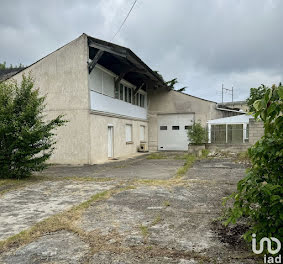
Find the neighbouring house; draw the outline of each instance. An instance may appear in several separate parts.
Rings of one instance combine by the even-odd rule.
[[[231,102],[224,102],[223,105],[228,107],[231,108],[239,110],[241,110],[247,113],[248,111],[249,113],[249,108],[246,101],[235,101]]]
[[[6,77],[2,75],[1,80],[7,80],[14,79],[20,82],[23,74],[31,74],[35,81],[35,86],[39,87],[40,95],[46,95],[46,105],[45,112],[46,118],[52,118],[62,113],[69,122],[57,130],[57,140],[55,151],[49,162],[57,164],[91,164],[104,162],[110,159],[131,155],[137,152],[141,144],[147,149],[154,151],[159,150],[187,150],[188,141],[187,131],[194,122],[199,120],[205,126],[207,120],[241,114],[241,112],[218,107],[217,103],[168,89],[163,80],[129,49],[82,34],[81,36],[24,69]]]
[[[247,150],[248,148],[263,136],[264,132],[263,123],[255,120],[252,115],[243,114],[245,115],[240,115],[211,120],[207,120],[208,134],[208,141],[207,148],[212,149],[230,150],[238,152]]]

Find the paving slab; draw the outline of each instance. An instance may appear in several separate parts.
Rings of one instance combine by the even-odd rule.
[[[109,189],[113,187],[113,183],[99,183],[88,181],[44,181],[16,190],[10,191],[0,198],[0,240],[2,240],[18,233],[30,227],[36,223],[50,216],[68,209],[74,205],[82,202],[88,199],[95,194]]]
[[[7,254],[3,255],[0,261],[4,264],[30,264],[49,263],[68,264],[72,264],[83,263],[84,259],[87,254],[89,250],[89,246],[85,243],[79,239],[79,237],[69,232],[63,231],[44,236],[31,243],[20,248]]]
[[[127,180],[140,179],[152,179],[152,185],[138,181],[136,188],[123,191],[106,199],[92,204],[86,209],[81,218],[76,224],[87,234],[92,237],[91,242],[82,241],[74,234],[64,231],[57,232],[40,238],[28,244],[5,253],[0,258],[0,263],[118,263],[157,263],[210,264],[214,263],[247,264],[259,263],[253,257],[252,252],[239,242],[242,230],[238,230],[232,239],[227,238],[232,231],[213,224],[221,214],[222,198],[236,190],[236,184],[244,175],[246,168],[227,159],[209,159],[197,161],[177,185],[167,184],[160,184],[154,180],[164,180],[172,178],[179,167],[183,165],[184,161],[171,159],[157,160],[149,160],[141,158],[118,167],[105,167],[99,171],[95,171],[93,166],[84,167],[82,175],[89,177],[110,177],[116,180],[100,183],[90,181],[73,181],[69,180],[39,183],[16,191],[9,192],[0,199],[0,224],[4,223],[8,228],[0,226],[0,235],[4,232],[7,237],[11,229],[13,234],[49,215],[65,209],[86,199],[98,192],[112,188],[121,182],[131,184]],[[68,169],[53,168],[54,177],[56,169],[59,176],[76,176],[78,169],[68,175]],[[24,226],[17,224],[24,222]]]
[[[115,163],[110,163],[102,165],[69,166],[54,166],[41,173],[44,175],[59,177],[85,177],[106,178],[123,179],[121,180],[130,179],[168,179],[174,176],[178,168],[184,164],[184,160],[170,159],[161,159],[157,160],[153,159],[147,159],[143,156],[138,158],[127,161],[123,161]]]

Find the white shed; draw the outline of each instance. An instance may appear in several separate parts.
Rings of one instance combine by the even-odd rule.
[[[207,121],[208,129],[208,143],[232,143],[232,144],[248,142],[249,134],[249,120],[254,116],[243,114],[245,115],[240,115],[211,120]]]

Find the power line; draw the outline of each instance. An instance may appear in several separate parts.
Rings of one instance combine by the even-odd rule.
[[[135,5],[137,1],[138,0],[135,0],[130,9],[127,15],[120,26],[117,32],[115,33],[110,42],[114,41],[113,40],[120,31],[126,21]]]

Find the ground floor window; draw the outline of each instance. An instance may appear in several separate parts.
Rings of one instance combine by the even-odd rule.
[[[140,140],[141,142],[145,141],[145,126],[142,126],[141,124],[140,129]]]
[[[132,125],[130,124],[126,124],[126,143],[132,142]]]

